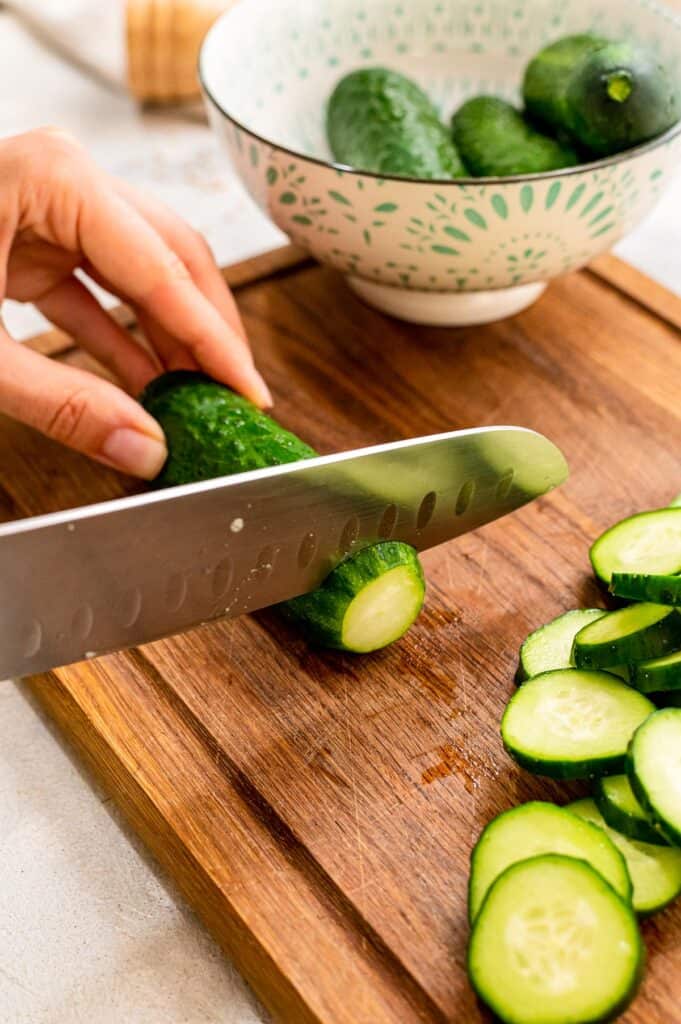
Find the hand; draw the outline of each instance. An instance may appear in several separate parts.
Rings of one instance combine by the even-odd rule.
[[[261,407],[271,404],[270,393],[255,367],[235,304],[204,240],[168,208],[99,170],[75,140],[55,129],[43,129],[0,141],[0,297],[33,302],[44,315],[113,372],[132,396],[165,369],[200,369],[247,395]],[[92,374],[47,359],[10,339],[0,323],[0,410],[103,463],[144,478],[154,478],[167,455],[162,429],[129,394]],[[150,347],[145,349],[106,312],[73,272],[79,268],[134,309]]]

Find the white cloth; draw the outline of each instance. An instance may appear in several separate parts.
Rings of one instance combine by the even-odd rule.
[[[124,27],[125,9],[125,0],[5,0],[5,5],[10,9],[48,43],[78,64],[82,64],[117,87],[124,88],[126,72],[125,31]]]

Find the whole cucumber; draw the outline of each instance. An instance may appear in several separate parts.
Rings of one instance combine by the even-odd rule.
[[[626,43],[614,43],[597,50],[579,65],[571,77],[566,93],[568,120],[566,127],[572,136],[595,154],[605,156],[640,144],[663,133],[681,117],[681,97],[672,79],[655,55],[643,47]]]
[[[359,170],[422,179],[444,179],[466,176],[467,172],[450,135],[429,98],[416,83],[399,73],[382,68],[368,68],[350,73],[337,84],[329,100],[327,111],[327,133],[334,160]]]
[[[529,63],[525,71],[523,85],[523,97],[527,112],[538,121],[557,129],[565,129],[567,117],[566,110],[566,89],[571,76],[576,68],[588,56],[601,47],[607,45],[607,40],[588,34],[582,34],[562,38],[542,49]]]
[[[681,115],[681,100],[678,89],[668,72],[654,55],[642,45],[625,42],[612,42],[588,36],[575,36],[563,39],[542,50],[529,64],[525,74],[523,91],[527,112],[534,118],[565,132],[579,144],[596,156],[607,156],[637,145],[661,134],[673,125]]]
[[[480,96],[466,101],[452,117],[452,130],[455,143],[471,173],[476,176],[502,176],[552,171],[576,165],[579,159],[573,148],[535,129],[512,104],[496,97]]]

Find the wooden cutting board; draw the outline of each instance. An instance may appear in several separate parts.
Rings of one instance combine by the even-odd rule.
[[[529,631],[565,609],[602,601],[586,561],[588,545],[607,525],[635,511],[664,504],[681,488],[681,301],[613,258],[553,284],[540,302],[520,316],[488,327],[456,330],[419,329],[385,318],[356,301],[339,277],[288,252],[237,268],[238,299],[257,357],[275,393],[277,417],[323,453],[471,425],[514,423],[542,430],[563,448],[573,471],[562,489],[498,523],[424,555],[430,590],[424,614],[407,639],[382,654],[361,658],[312,651],[272,612],[207,626],[185,635],[34,678],[29,685],[277,1019],[295,1024],[464,1024],[488,1019],[471,993],[465,974],[467,865],[472,843],[490,816],[527,798],[571,799],[586,787],[547,784],[517,769],[501,748],[498,723],[512,688],[518,645]],[[6,420],[0,426],[0,508],[7,519],[113,497],[129,491],[130,483]],[[631,1024],[681,1023],[681,905],[643,924],[651,961],[642,993],[624,1019]],[[65,339],[53,336],[42,347],[63,349]],[[210,566],[197,566],[195,585]],[[73,350],[60,358],[83,361]]]

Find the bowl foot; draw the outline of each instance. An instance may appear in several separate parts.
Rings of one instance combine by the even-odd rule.
[[[423,325],[446,326],[464,326],[494,322],[519,313],[537,300],[546,288],[546,282],[539,282],[502,289],[472,292],[448,293],[413,290],[384,285],[354,276],[347,276],[348,284],[365,302],[383,312],[403,320]]]

